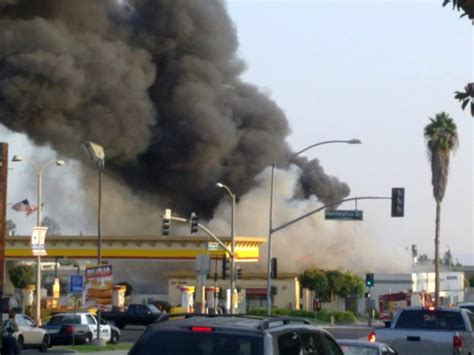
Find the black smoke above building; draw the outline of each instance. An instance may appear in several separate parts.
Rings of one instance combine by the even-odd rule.
[[[170,207],[185,212],[195,210],[210,216],[222,192],[214,187],[217,180],[228,184],[239,197],[254,185],[254,176],[274,161],[284,167],[291,152],[285,140],[289,133],[288,123],[281,109],[256,87],[240,80],[245,64],[237,56],[238,42],[236,32],[222,0],[137,0],[126,3],[113,0],[0,0],[0,122],[13,131],[24,133],[38,145],[49,145],[64,156],[81,159],[80,143],[87,140],[99,143],[106,148],[108,174],[126,182],[134,191],[153,195],[170,202]],[[306,196],[314,194],[325,203],[337,201],[349,194],[349,187],[336,178],[327,176],[317,160],[300,159],[295,162],[302,170],[302,187]]]

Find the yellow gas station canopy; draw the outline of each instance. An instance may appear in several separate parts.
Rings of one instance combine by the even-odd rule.
[[[144,237],[136,236],[102,236],[102,258],[113,259],[193,259],[198,255],[207,253],[214,257],[224,256],[225,251],[210,238],[201,236],[192,237],[174,236],[167,237],[155,236]],[[71,258],[97,258],[97,236],[46,236],[46,249],[47,255],[42,258],[66,257]],[[259,247],[266,241],[265,237],[236,236],[236,257],[239,262],[257,262],[259,257]],[[32,251],[30,236],[5,237],[5,258],[10,259],[23,259],[34,258]],[[231,237],[219,237],[220,240],[230,248]]]

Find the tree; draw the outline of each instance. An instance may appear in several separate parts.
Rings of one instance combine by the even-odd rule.
[[[42,221],[42,226],[44,226],[48,228],[47,234],[51,236],[60,236],[61,234],[61,230],[60,226],[54,219],[49,217],[45,217]]]
[[[10,280],[15,288],[19,289],[23,289],[27,286],[33,284],[34,282],[35,271],[33,267],[29,265],[18,265],[13,267],[9,271],[9,276]]]
[[[469,280],[469,287],[470,287],[474,288],[474,275],[470,277]]]
[[[314,268],[303,271],[300,277],[301,286],[315,292],[318,298],[327,295],[329,287],[327,278],[325,273],[321,270]]]
[[[418,261],[419,262],[428,262],[429,260],[428,256],[426,255],[428,254],[421,254],[420,256],[419,254]]]
[[[444,197],[447,183],[450,159],[450,155],[454,152],[459,143],[457,129],[456,125],[447,113],[441,112],[434,117],[436,118],[430,118],[430,123],[424,128],[424,136],[426,140],[432,173],[432,179],[433,193],[436,203],[435,238],[435,303],[439,306],[439,293],[440,289],[439,278],[439,241],[440,231],[441,203]]]
[[[455,91],[455,99],[461,102],[461,106],[463,111],[470,102],[470,108],[471,116],[473,116],[474,118],[474,83],[470,83],[465,86],[465,90],[464,92],[460,91]]]
[[[341,297],[345,298],[349,296],[356,295],[359,297],[363,296],[365,288],[365,283],[363,279],[359,276],[348,271],[343,273],[343,277],[344,281],[340,291],[338,295]]]
[[[442,261],[442,265],[443,265],[449,268],[453,267],[454,265],[453,257],[451,252],[449,248],[448,248],[446,252],[444,254]]]
[[[345,281],[343,273],[338,270],[328,270],[327,272],[326,270],[326,275],[328,282],[328,289],[331,303],[333,300],[334,302],[334,294],[339,295],[343,286],[344,286],[344,281]]]
[[[472,0],[443,0],[443,6],[450,4],[448,3],[452,3],[453,7],[453,9],[455,9],[458,11],[463,11],[463,14],[460,16],[463,17],[467,15],[470,19],[474,19],[474,1]]]
[[[7,236],[14,236],[16,231],[16,227],[17,227],[15,223],[10,219],[6,221],[6,230]]]

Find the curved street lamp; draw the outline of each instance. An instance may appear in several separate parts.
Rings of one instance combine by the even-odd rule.
[[[52,164],[56,164],[57,166],[61,166],[65,165],[65,161],[60,159],[52,160],[48,162],[41,166],[39,166],[32,160],[26,157],[18,155],[14,155],[11,162],[17,162],[28,161],[32,165],[36,172],[37,176],[37,204],[38,202],[37,211],[37,226],[41,228],[42,222],[42,175],[45,169]],[[36,321],[39,326],[41,323],[41,256],[37,254],[36,267]]]
[[[105,152],[102,146],[92,142],[86,140],[81,146],[91,162],[97,166],[98,172],[98,222],[97,226],[98,230],[97,257],[97,265],[100,266],[102,262],[102,246],[101,223],[101,216],[102,194],[102,173],[104,169],[105,163]],[[97,312],[97,319],[98,323],[97,330],[97,336],[96,343],[99,345],[105,345],[100,336],[101,313],[99,309]]]
[[[234,297],[235,281],[234,277],[235,261],[235,199],[236,201],[235,195],[230,189],[229,187],[219,182],[215,185],[220,188],[225,189],[230,196],[232,200],[231,215],[231,249],[232,255],[231,254],[230,276],[230,314],[234,314]]]
[[[270,204],[269,213],[269,231],[268,238],[267,275],[267,314],[271,315],[272,304],[271,285],[271,270],[272,248],[272,233],[274,232],[273,227],[273,222],[272,218],[273,214],[273,208],[274,186],[274,181],[275,161],[272,165],[271,176]],[[311,145],[293,154],[289,159],[290,161],[297,156],[306,151],[317,146],[328,144],[336,143],[355,144],[362,144],[361,140],[355,138],[348,140],[331,140],[319,142]]]

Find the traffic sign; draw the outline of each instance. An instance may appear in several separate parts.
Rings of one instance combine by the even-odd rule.
[[[207,245],[207,250],[210,251],[218,251],[219,249],[219,244],[216,242],[208,242]]]
[[[355,220],[359,221],[363,220],[363,211],[359,210],[326,210],[325,213],[325,219],[330,220]]]
[[[31,237],[31,243],[32,251],[34,256],[42,256],[47,255],[45,247],[45,239],[48,227],[41,227],[35,226],[34,228],[33,226],[33,231]]]
[[[70,276],[69,291],[71,293],[82,293],[84,289],[84,279],[82,275],[72,275]]]

